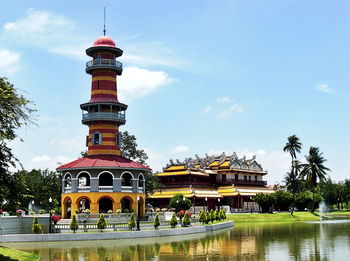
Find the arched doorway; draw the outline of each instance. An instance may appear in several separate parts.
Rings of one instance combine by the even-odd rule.
[[[114,211],[113,210],[113,202],[110,198],[106,197],[99,199],[99,213],[106,213],[110,210]]]
[[[70,198],[66,198],[64,202],[64,218],[70,219],[71,217],[71,203],[72,203]]]
[[[89,198],[85,197],[78,199],[77,203],[78,207],[79,210],[82,211],[86,209],[89,209],[90,211],[90,202]]]
[[[122,212],[126,213],[127,211],[127,213],[131,212],[132,208],[131,210],[131,200],[129,198],[125,197],[123,199],[122,197],[121,204]]]

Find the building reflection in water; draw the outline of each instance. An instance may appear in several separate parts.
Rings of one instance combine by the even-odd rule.
[[[68,261],[113,261],[174,260],[275,260],[310,260],[347,260],[343,258],[350,255],[350,248],[346,242],[350,242],[350,222],[341,224],[295,224],[253,225],[237,226],[232,229],[206,234],[191,235],[171,237],[124,240],[85,241],[79,242],[61,242],[10,244],[2,244],[6,246],[33,252],[41,256],[41,260]]]

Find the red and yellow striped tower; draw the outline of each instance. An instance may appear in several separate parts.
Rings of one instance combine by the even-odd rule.
[[[94,59],[86,63],[86,72],[92,76],[91,94],[91,98],[89,102],[85,103],[80,106],[83,111],[83,116],[82,123],[89,126],[89,134],[87,138],[88,155],[121,155],[120,148],[119,126],[125,123],[125,113],[127,105],[120,103],[117,96],[117,75],[122,75],[122,64],[115,59],[121,56],[123,52],[121,49],[117,48],[113,40],[107,36],[103,36],[96,39],[93,46],[86,50],[87,55],[91,56]]]
[[[119,126],[126,123],[125,114],[128,105],[119,102],[117,94],[117,76],[122,75],[122,64],[116,60],[124,52],[116,47],[115,43],[110,37],[102,36],[96,39],[92,47],[88,48],[85,52],[93,59],[86,63],[86,72],[92,76],[91,99],[86,103],[81,104],[82,114],[82,123],[89,127],[89,134],[86,138],[86,146],[88,146],[88,155],[58,167],[57,171],[62,172],[62,217],[69,219],[72,213],[86,211],[88,208],[91,213],[101,213],[121,211],[126,212],[134,211],[137,215],[143,216],[145,207],[145,174],[152,170],[148,167],[121,156]]]

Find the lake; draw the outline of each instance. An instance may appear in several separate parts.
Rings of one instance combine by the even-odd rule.
[[[56,261],[111,261],[128,260],[132,261],[153,260],[259,260],[338,260],[350,260],[350,220],[339,220],[320,223],[265,224],[237,225],[233,228],[205,234],[189,235],[181,237],[168,237],[145,239],[117,240],[66,242],[24,243],[14,243],[2,244],[5,246],[32,252],[41,256],[41,260]]]

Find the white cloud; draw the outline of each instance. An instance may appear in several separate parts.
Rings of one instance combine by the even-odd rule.
[[[233,101],[231,98],[226,96],[226,97],[217,98],[216,102],[223,103],[232,103]]]
[[[81,59],[86,59],[84,49],[88,46],[88,42],[84,36],[77,31],[74,21],[66,17],[55,14],[51,12],[32,9],[28,9],[25,17],[16,21],[4,23],[4,39],[10,41],[16,41],[16,43],[28,44],[42,48],[48,50],[46,51]]]
[[[179,56],[176,51],[171,48],[169,44],[160,41],[142,42],[142,39],[135,40],[133,38],[132,41],[128,40],[124,41],[123,46],[125,47],[125,51],[123,56],[123,60],[131,64],[138,66],[160,66],[175,67],[179,69],[187,68],[188,64],[188,61]]]
[[[243,113],[244,111],[244,107],[240,104],[236,102],[231,98],[227,96],[223,97],[220,97],[215,100],[216,103],[214,107],[216,111],[215,116],[216,114],[219,119],[225,119],[229,117],[234,113]],[[208,114],[213,110],[213,106],[209,105],[203,110],[202,115]]]
[[[170,61],[165,58],[158,58],[147,56],[142,55],[132,54],[125,53],[123,56],[123,60],[124,60],[129,63],[132,64],[140,66],[155,66],[153,65],[167,66],[171,67],[175,66],[175,63]]]
[[[20,58],[20,54],[7,49],[0,49],[0,75],[11,75],[18,71],[19,69]]]
[[[118,85],[118,91],[120,92],[122,99],[138,98],[145,96],[159,88],[165,85],[172,83],[174,79],[169,77],[167,73],[163,71],[153,71],[132,66],[131,66],[124,69],[123,73],[123,77],[120,77]]]
[[[213,106],[209,105],[203,110],[202,114],[208,114],[212,109],[212,107]]]
[[[171,149],[171,153],[178,154],[184,153],[188,151],[189,149],[189,147],[185,145],[181,145],[183,144],[176,146],[175,148]]]
[[[32,45],[46,50],[50,52],[82,60],[86,60],[85,49],[92,45],[93,39],[88,35],[84,34],[80,28],[73,19],[49,11],[33,9],[28,9],[24,18],[5,23],[3,37],[5,41]],[[151,42],[141,43],[138,40],[136,46],[134,38],[140,36],[137,34],[129,36],[119,36],[124,39],[124,46],[126,49],[122,59],[130,64],[140,66],[153,66],[155,65],[181,68],[186,62],[180,57],[166,44],[161,42]]]
[[[144,150],[148,156],[148,158],[147,162],[154,172],[157,171],[161,171],[162,169],[165,165],[165,163],[168,159],[168,158],[164,153],[160,153],[156,151],[149,148],[144,148]]]
[[[9,22],[5,23],[4,27],[5,31],[27,40],[45,40],[45,36],[50,36],[53,38],[57,38],[60,36],[55,34],[55,29],[59,34],[63,30],[71,31],[74,27],[73,22],[65,17],[56,15],[50,12],[45,11],[41,11],[33,9],[28,9],[27,13],[25,18],[17,20],[16,22]]]
[[[48,168],[50,170],[55,170],[59,165],[59,163],[63,163],[64,164],[74,160],[66,156],[59,155],[57,156],[50,156],[46,154],[42,154],[44,155],[37,156],[33,158],[32,159],[27,169],[34,169],[32,168],[40,169],[44,169]]]
[[[224,119],[229,117],[234,113],[240,113],[244,112],[244,110],[243,106],[237,103],[231,105],[227,108],[223,109],[219,114],[219,118]]]
[[[43,155],[34,157],[31,161],[33,163],[38,163],[49,162],[51,159],[51,157],[45,154]]]
[[[330,94],[334,93],[334,90],[330,88],[328,84],[324,83],[319,83],[315,85],[314,88],[315,90],[326,93]]]
[[[84,140],[84,136],[80,136],[82,137],[75,137],[68,139],[54,139],[49,142],[49,145],[52,146],[59,147],[66,150],[73,150],[78,152],[79,150],[82,151],[85,145]]]

